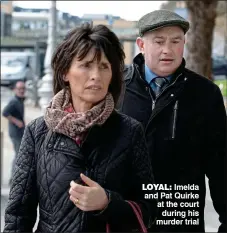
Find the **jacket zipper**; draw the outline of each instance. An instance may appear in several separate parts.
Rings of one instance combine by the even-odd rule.
[[[163,93],[163,92],[175,84],[178,79],[182,74],[183,73],[179,74],[173,83],[162,90],[160,94],[159,94],[155,100],[153,100],[152,107],[152,111],[155,107],[155,105],[157,100]],[[151,115],[149,119],[148,123],[145,129],[145,133],[147,129],[151,121],[151,120],[154,116]],[[163,107],[165,108],[168,104]]]
[[[157,100],[163,93],[164,91],[175,84],[178,79],[182,74],[182,73],[178,75],[174,82],[162,90],[160,94],[158,95],[154,101],[154,105],[153,108],[154,108]]]
[[[150,91],[152,89],[149,87],[148,88],[150,97],[151,95],[152,103],[152,112],[155,106],[155,100],[154,100]]]
[[[174,106],[173,122],[172,131],[172,139],[175,139],[176,127],[177,116],[178,106],[178,100],[177,100]]]

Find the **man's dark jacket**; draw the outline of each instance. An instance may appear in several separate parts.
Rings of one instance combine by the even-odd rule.
[[[15,95],[4,108],[2,114],[5,117],[11,116],[16,118],[24,123],[24,98],[21,98]],[[8,127],[9,135],[11,138],[21,139],[23,135],[24,131],[24,127],[20,128],[13,123],[9,121],[8,123]]]
[[[153,178],[148,151],[145,144],[145,140],[142,125],[135,120],[123,114],[119,114],[115,110],[105,123],[101,126],[95,126],[91,128],[85,141],[80,148],[75,141],[62,134],[54,133],[49,133],[43,117],[38,118],[30,123],[25,130],[20,149],[14,175],[8,203],[5,213],[5,225],[4,232],[31,232],[36,220],[36,214],[37,206],[39,203],[39,221],[37,232],[53,233],[68,232],[106,232],[106,224],[109,223],[111,231],[127,231],[133,227],[138,228],[138,223],[134,214],[129,204],[124,200],[135,200],[141,207],[145,224],[152,224],[156,215],[156,208],[157,204],[156,200],[144,200],[144,191],[142,191],[142,184],[153,183]],[[109,198],[109,203],[107,208],[103,212],[93,211],[82,211],[74,205],[70,199],[69,190],[71,180],[81,183],[80,176],[80,172],[84,174],[100,184],[105,190]]]
[[[176,219],[183,220],[181,225],[158,225],[152,230],[157,231],[175,231],[182,232],[191,231],[204,232],[204,211],[206,190],[205,181],[205,175],[208,177],[211,196],[215,210],[218,213],[221,224],[218,231],[226,231],[226,146],[227,142],[226,133],[226,114],[222,96],[219,87],[207,79],[185,68],[185,61],[183,60],[181,65],[175,73],[172,84],[164,90],[156,100],[153,100],[149,84],[145,81],[144,74],[144,57],[140,54],[134,58],[133,64],[125,68],[125,89],[122,93],[122,100],[119,105],[122,112],[136,119],[142,123],[144,127],[153,167],[155,182],[172,185],[173,190],[174,184],[189,185],[199,185],[199,191],[185,191],[199,194],[199,208],[168,208],[160,209],[158,219]],[[164,209],[185,211],[192,210],[199,211],[199,221],[199,225],[185,225],[184,218],[178,216],[168,217],[161,216]],[[174,199],[174,194],[169,200],[179,202],[183,200]],[[198,200],[189,198],[187,201],[194,202]],[[198,217],[192,217],[195,221]]]

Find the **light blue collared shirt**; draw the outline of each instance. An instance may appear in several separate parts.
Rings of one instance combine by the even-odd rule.
[[[156,88],[154,82],[152,82],[153,79],[159,76],[157,75],[151,71],[147,65],[145,63],[145,79],[149,85],[150,85],[153,90]],[[172,75],[165,77],[169,82],[170,84],[172,76]]]

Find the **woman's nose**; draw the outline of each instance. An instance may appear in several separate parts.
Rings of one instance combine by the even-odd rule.
[[[91,75],[91,79],[94,80],[98,80],[102,77],[101,76],[100,72],[98,68],[97,68],[93,70],[92,69]]]

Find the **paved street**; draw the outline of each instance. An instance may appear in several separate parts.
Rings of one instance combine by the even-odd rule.
[[[2,158],[1,168],[2,176],[1,175],[2,179],[1,185],[2,183],[1,192],[1,232],[3,231],[4,223],[4,213],[5,207],[7,202],[9,189],[8,184],[10,174],[12,158],[14,157],[12,146],[8,136],[7,121],[2,116],[1,118],[1,132],[3,132],[3,145],[2,150],[3,154],[1,154]],[[212,202],[209,193],[209,188],[208,190],[206,200],[205,221],[206,219],[206,231],[209,232],[217,232],[218,222],[218,218],[216,213],[213,208]],[[30,121],[39,116],[43,113],[38,109],[32,107],[26,106],[25,113],[26,123],[30,122]],[[11,95],[9,91],[5,88],[1,88],[1,108],[3,108]]]

